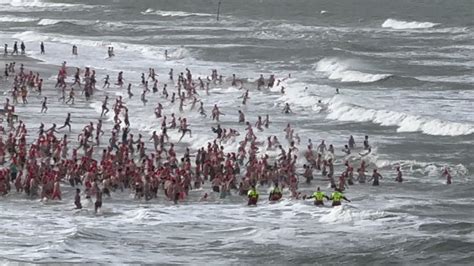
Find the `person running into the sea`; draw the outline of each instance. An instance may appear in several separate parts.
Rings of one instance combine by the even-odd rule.
[[[364,147],[364,150],[370,150],[371,147],[369,143],[369,136],[366,135],[363,143]]]
[[[315,191],[308,199],[314,198],[314,205],[319,206],[324,206],[324,198],[328,199],[326,200],[330,200],[330,198],[324,192],[320,190],[320,187],[317,187],[316,193]]]
[[[132,86],[131,82],[130,84],[129,82],[127,89],[127,93],[130,100],[133,96],[134,95],[131,90]]]
[[[121,87],[122,87],[124,83],[123,72],[121,71],[118,73],[117,82],[115,85],[117,85]]]
[[[44,97],[42,103],[41,101],[42,107],[40,113],[44,113],[42,112],[46,113],[48,109],[47,104],[47,97]]]
[[[107,115],[108,111],[109,113],[109,108],[107,106],[109,97],[107,96],[105,96],[105,98],[102,104],[102,109],[100,117],[102,117],[106,115]]]
[[[247,194],[248,200],[248,206],[256,206],[258,201],[259,195],[259,193],[257,191],[255,186],[253,184]]]
[[[221,112],[220,111],[217,105],[218,104],[215,104],[213,109],[212,112],[212,120],[220,121],[219,120],[220,115],[225,115]]]
[[[372,185],[375,186],[379,186],[379,180],[383,178],[381,174],[379,173],[378,173],[377,169],[374,169],[373,172],[372,177],[367,181],[369,182],[373,181]]]
[[[200,102],[200,107],[198,109],[199,114],[202,116],[207,117],[207,115],[203,106],[203,102]]]
[[[261,74],[258,80],[257,81],[257,89],[259,90],[263,87],[265,86],[265,80],[262,74]]]
[[[17,41],[15,41],[13,46],[13,50],[11,54],[12,55],[18,55],[18,45]]]
[[[44,79],[39,79],[39,82],[38,80],[36,87],[37,85],[37,90],[40,96],[42,92],[43,80]]]
[[[211,127],[213,128],[211,128],[213,132],[217,134],[217,138],[216,136],[217,139],[221,139],[222,137],[223,130],[219,124],[218,123],[217,128]]]
[[[100,189],[96,189],[96,194],[95,209],[95,213],[98,213],[98,210],[99,212],[102,206],[102,190]]]
[[[399,166],[396,169],[397,175],[395,179],[396,182],[402,183],[403,181],[403,176]]]
[[[355,141],[352,135],[351,134],[348,142],[348,145],[350,149],[354,149],[355,147]]]
[[[148,91],[144,90],[143,91],[141,95],[141,100],[144,106],[145,106],[148,100],[146,98],[146,92]]]
[[[284,114],[288,114],[293,113],[293,112],[290,107],[288,103],[285,103],[285,105],[282,111]]]
[[[182,133],[182,134],[178,142],[180,142],[185,135],[185,134],[189,132],[190,139],[191,137],[192,139],[191,130],[188,128],[189,124],[188,126],[186,118],[182,118],[180,122],[180,126],[179,131],[183,132]]]
[[[76,207],[74,208],[77,209],[82,209],[81,198],[80,193],[81,191],[78,187],[76,190],[75,199],[74,203]]]
[[[319,146],[318,144],[317,151],[317,152],[323,155],[326,153],[327,149],[326,145],[324,140],[322,140],[320,144]]]
[[[452,177],[450,173],[449,172],[448,167],[445,167],[444,171],[443,172],[442,176],[445,176],[447,180],[446,179],[446,184],[450,185],[451,183],[452,185]]]
[[[239,121],[237,122],[241,123],[245,123],[245,117],[244,113],[240,110],[238,110],[239,117]]]
[[[66,125],[69,129],[69,132],[71,132],[71,113],[68,113],[65,121],[63,126],[62,126],[57,129],[59,130],[66,127]]]
[[[74,104],[75,99],[75,95],[74,88],[71,87],[71,91],[70,89],[68,100],[66,101],[66,105],[67,104],[71,102],[71,104]]]
[[[80,70],[80,68],[78,68],[77,67],[76,72],[74,76],[74,83],[70,86],[73,86],[77,84],[78,84],[80,88],[81,86]]]
[[[23,41],[22,41],[20,46],[21,50],[21,54],[24,55],[26,51],[26,47]]]
[[[77,56],[78,54],[78,50],[76,45],[73,45],[72,48],[72,55],[73,55]]]
[[[64,103],[65,103],[66,97],[65,99],[66,92],[66,88],[67,87],[63,86],[61,88],[61,97],[58,98],[58,102],[61,101]]]
[[[347,201],[347,202],[351,202],[350,200],[345,197],[341,191],[337,188],[335,188],[335,190],[332,194],[329,200],[332,200],[332,206],[340,206],[343,199]]]
[[[45,47],[43,42],[41,42],[40,45],[40,52],[41,54],[45,54]]]
[[[107,75],[106,76],[104,79],[104,83],[103,88],[109,88],[110,86],[110,77],[111,76]]]

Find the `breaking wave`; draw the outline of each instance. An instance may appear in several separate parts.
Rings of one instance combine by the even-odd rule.
[[[317,62],[315,67],[316,71],[325,73],[329,79],[333,79],[340,80],[343,82],[352,82],[369,83],[387,79],[393,75],[389,74],[374,74],[366,73],[358,71],[351,69],[352,65],[351,60],[341,60],[337,58],[324,58]]]
[[[436,118],[424,116],[405,114],[407,113],[384,110],[371,109],[347,103],[336,98],[332,98],[328,104],[328,112],[327,119],[342,121],[367,122],[371,122],[383,126],[397,126],[397,132],[421,132],[428,135],[447,136],[458,136],[474,134],[474,124],[445,121]]]
[[[401,21],[389,18],[389,19],[385,20],[385,21],[382,25],[383,28],[389,28],[401,30],[402,29],[423,29],[435,27],[435,26],[439,24],[435,23],[427,22],[421,22],[413,21],[409,22],[405,21]]]

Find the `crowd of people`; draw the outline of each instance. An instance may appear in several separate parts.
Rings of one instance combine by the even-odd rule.
[[[35,92],[40,95],[43,90],[43,80],[40,74],[28,71],[23,64],[17,70],[14,62],[6,64],[4,75],[10,87],[3,108],[6,124],[1,130],[6,139],[0,138],[0,163],[7,166],[0,170],[0,195],[6,195],[14,190],[31,198],[62,200],[62,189],[66,185],[76,188],[75,201],[76,208],[82,208],[81,198],[94,199],[96,212],[102,205],[103,194],[110,198],[115,191],[131,191],[136,199],[153,200],[161,194],[174,203],[185,201],[190,191],[204,188],[201,200],[209,200],[209,193],[216,193],[222,200],[233,193],[248,198],[248,205],[256,205],[259,200],[259,188],[267,186],[272,188],[267,200],[276,201],[282,198],[285,190],[292,199],[314,199],[315,205],[324,205],[324,200],[331,200],[333,206],[341,205],[342,200],[350,201],[342,194],[348,187],[358,183],[372,182],[377,187],[383,177],[376,168],[368,177],[368,164],[363,158],[371,152],[368,135],[362,142],[360,161],[352,161],[344,159],[356,148],[356,142],[351,135],[341,157],[343,169],[339,174],[335,172],[336,153],[332,144],[327,146],[324,140],[315,147],[310,139],[305,150],[300,152],[297,146],[301,145],[301,138],[289,122],[284,129],[286,139],[282,142],[275,136],[268,135],[265,140],[259,139],[254,131],[265,132],[271,125],[269,115],[253,124],[246,120],[242,110],[236,110],[240,115],[235,125],[244,125],[244,131],[221,127],[219,118],[222,113],[217,103],[213,106],[209,118],[200,97],[209,97],[214,86],[228,85],[241,88],[242,83],[235,76],[226,81],[215,69],[207,79],[195,78],[189,68],[176,76],[170,68],[168,81],[159,90],[157,75],[152,67],[141,75],[141,100],[146,106],[148,93],[158,93],[161,101],[179,106],[180,118],[173,113],[166,115],[165,107],[158,102],[153,115],[162,124],[149,138],[130,126],[129,108],[124,97],[118,96],[111,105],[109,97],[99,95],[96,88],[127,87],[128,98],[132,98],[131,84],[126,85],[123,72],[119,73],[114,84],[106,75],[103,86],[97,84],[96,72],[88,67],[70,73],[66,61],[59,68],[56,85],[45,89],[55,90],[63,104],[73,104],[78,89],[87,101],[93,97],[103,97],[101,114],[95,120],[81,126],[80,132],[71,132],[71,124],[75,115],[80,117],[80,113],[68,113],[63,126],[44,127],[48,121],[42,121],[37,131],[26,125],[15,113],[15,104],[28,104],[28,93]],[[212,119],[215,124],[211,131],[215,133],[215,139],[197,150],[192,150],[188,147],[178,149],[176,145],[192,132],[185,114],[196,112],[202,115],[201,119]],[[321,175],[320,187],[326,183],[334,190],[328,197],[318,186],[314,194],[304,195],[300,190],[300,179],[309,184],[315,183],[314,175]],[[281,85],[273,75],[266,80],[262,75],[255,84],[255,90],[262,90]],[[109,116],[113,118],[110,132],[103,129],[103,119]],[[179,142],[173,142],[167,133],[171,130],[181,132]],[[229,150],[225,143],[241,138],[237,150]],[[39,112],[48,113],[48,97],[43,98]],[[403,176],[399,166],[396,170],[396,182],[403,182]],[[249,89],[242,94],[242,104],[248,104]],[[286,103],[281,116],[287,116],[292,110]],[[301,153],[305,162],[302,166],[297,160]],[[264,151],[274,151],[279,154],[271,157]],[[444,174],[451,184],[451,177],[447,169]],[[74,82],[67,82],[70,76]],[[40,45],[44,54],[44,44]]]

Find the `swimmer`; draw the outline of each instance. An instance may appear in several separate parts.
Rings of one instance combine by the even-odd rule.
[[[287,114],[293,113],[293,112],[290,107],[288,103],[285,103],[285,105],[282,111],[282,113]]]
[[[451,183],[452,185],[452,177],[450,173],[449,172],[448,167],[445,167],[445,168],[442,175],[446,177],[446,184],[450,185]]]
[[[396,182],[402,183],[403,181],[402,173],[399,166],[396,169],[397,175],[395,179]]]
[[[379,179],[382,179],[383,178],[381,174],[377,172],[377,169],[374,169],[373,172],[372,177],[367,181],[370,182],[373,180],[373,181],[372,185],[375,186],[379,186]]]
[[[245,121],[245,117],[244,113],[240,110],[238,110],[239,117],[239,121],[237,122],[242,123],[246,122]]]

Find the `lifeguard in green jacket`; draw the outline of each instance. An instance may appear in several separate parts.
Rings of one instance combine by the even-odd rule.
[[[320,187],[317,187],[317,191],[312,194],[309,198],[309,199],[314,198],[314,205],[319,206],[323,206],[324,204],[324,199],[325,197],[328,201],[330,198],[324,193],[326,192],[320,191]]]
[[[330,200],[332,200],[332,206],[340,206],[341,204],[342,199],[347,200],[345,201],[351,202],[350,200],[345,197],[341,191],[337,188],[336,188],[334,192],[332,194]]]
[[[249,190],[247,194],[248,198],[248,204],[249,206],[253,205],[257,205],[258,197],[259,199],[259,194],[254,185],[253,184],[250,190]]]
[[[280,188],[278,182],[276,182],[275,181],[274,186],[269,195],[269,200],[272,201],[276,201],[281,199],[282,197],[282,193]]]

